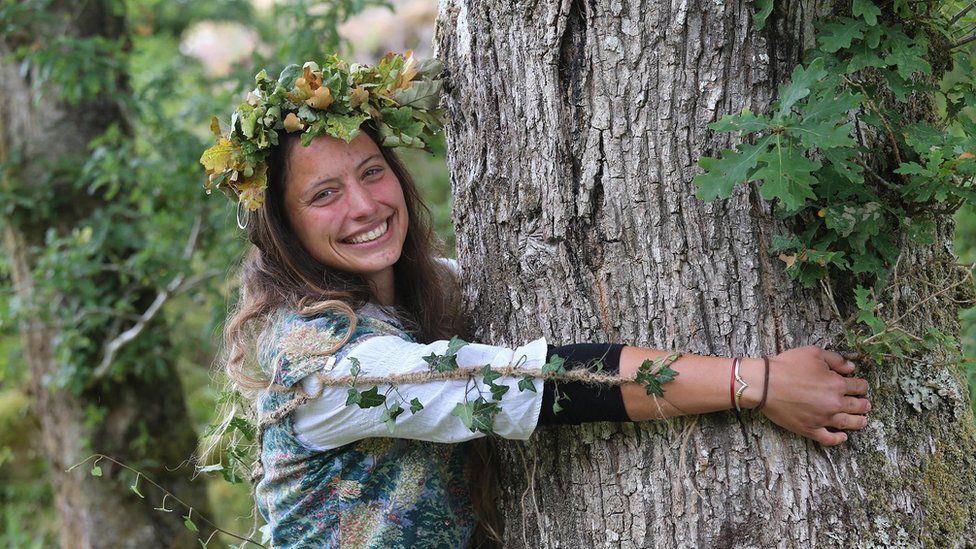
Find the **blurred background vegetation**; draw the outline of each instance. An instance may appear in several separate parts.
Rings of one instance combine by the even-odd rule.
[[[124,14],[127,30],[124,43],[101,43],[54,36],[25,37],[15,55],[23,67],[41,67],[40,74],[59,85],[59,93],[80,98],[92,93],[112,93],[113,80],[106,74],[122,74],[127,78],[126,101],[135,140],[109,133],[91,144],[90,158],[78,170],[79,184],[116,195],[120,211],[105,211],[118,231],[137,233],[141,253],[124,259],[134,274],[161,286],[185,268],[200,281],[167,301],[162,312],[192,420],[190,427],[202,436],[213,421],[221,388],[213,371],[221,324],[236,295],[234,272],[245,247],[230,204],[221,197],[204,197],[199,157],[211,138],[207,126],[214,113],[224,120],[250,87],[254,73],[264,67],[273,75],[286,64],[320,58],[337,50],[362,62],[372,62],[388,51],[412,50],[421,58],[430,56],[437,0],[358,0],[316,1],[226,0],[199,2],[184,0],[117,0],[115,8]],[[20,305],[12,288],[9,259],[2,257],[0,267],[0,547],[45,547],[57,544],[58,525],[45,457],[38,443],[38,421],[32,415],[17,320]],[[100,288],[79,286],[97,265],[113,261],[108,242],[112,235],[95,224],[52,235],[43,251],[42,273],[52,280],[72,281],[71,292],[89,292],[96,303]],[[449,255],[453,255],[450,189],[441,143],[433,156],[418,151],[404,154],[426,196]],[[214,521],[224,529],[240,533],[250,531],[252,502],[246,483],[231,484],[217,474],[206,478]],[[75,361],[97,357],[96,343],[84,340],[86,330],[65,331],[65,366],[59,373],[58,386],[70,386],[78,377]],[[0,34],[15,33],[21,21],[43,17],[51,1],[0,0]],[[976,263],[976,210],[958,211],[956,248],[963,263]],[[976,309],[962,313],[963,340],[968,358],[964,366],[971,388],[976,388]],[[180,260],[187,232],[197,214],[203,218],[202,238],[188,266]],[[40,185],[25,198],[22,191],[0,195],[0,206],[6,214],[25,200],[54,201]],[[79,323],[105,323],[94,308],[86,309]],[[99,304],[136,315],[142,312],[118,303]],[[149,369],[147,360],[128,362]],[[91,421],[99,421],[98,410],[91,410]]]

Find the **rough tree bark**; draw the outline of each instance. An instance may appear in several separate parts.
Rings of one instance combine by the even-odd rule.
[[[447,73],[448,138],[459,261],[465,274],[464,305],[481,340],[515,344],[543,334],[552,342],[609,341],[727,356],[759,356],[806,344],[837,347],[841,327],[822,291],[807,291],[786,276],[782,263],[767,253],[771,236],[782,229],[754,187],[741,186],[731,199],[706,204],[694,197],[697,159],[730,144],[716,138],[706,125],[743,107],[762,112],[812,39],[812,22],[836,7],[825,0],[781,0],[766,32],[752,28],[753,4],[743,0],[721,2],[648,0],[491,2],[474,0],[442,0],[436,42]],[[542,430],[527,444],[501,444],[506,546],[581,547],[766,547],[896,545],[956,546],[976,543],[976,441],[965,386],[956,365],[938,365],[938,357],[915,357],[921,361],[862,366],[873,387],[870,427],[839,448],[827,449],[783,431],[762,418],[717,414],[666,423],[588,426]],[[906,249],[900,264],[903,270],[902,307],[909,307],[926,291],[913,278],[942,283],[952,274],[951,225],[943,224],[936,245]],[[909,322],[956,333],[956,306],[946,298],[920,305]]]
[[[33,412],[40,421],[39,445],[50,462],[50,472],[60,524],[60,546],[75,548],[109,547],[195,547],[197,535],[187,531],[179,514],[154,511],[162,496],[142,482],[139,486],[148,499],[141,499],[129,489],[133,476],[102,460],[103,479],[89,475],[90,466],[69,472],[65,470],[94,452],[105,453],[133,465],[205,513],[207,508],[205,488],[202,483],[191,483],[186,469],[173,470],[194,452],[196,441],[174,365],[157,377],[131,374],[99,384],[81,394],[55,388],[53,381],[60,376],[54,344],[60,334],[57,325],[35,314],[21,324],[24,358],[30,371]],[[0,166],[5,164],[0,181],[5,192],[30,197],[56,196],[62,208],[50,214],[26,214],[6,205],[2,220],[4,249],[10,259],[11,275],[16,294],[25,306],[42,305],[34,302],[38,282],[33,275],[37,249],[44,245],[45,231],[67,232],[103,203],[104,197],[86,194],[52,172],[57,162],[81,162],[87,154],[90,140],[104,132],[112,123],[126,122],[115,99],[103,96],[72,107],[58,98],[57,82],[46,82],[42,101],[35,101],[39,81],[36,67],[25,74],[10,56],[16,44],[58,32],[77,37],[103,36],[114,40],[124,33],[124,25],[113,2],[53,3],[47,15],[65,24],[65,28],[40,27],[2,37],[0,47]],[[155,289],[148,287],[130,298],[147,307],[155,295]],[[108,278],[101,280],[107,293],[125,286]],[[100,409],[105,415],[93,424],[91,412]]]

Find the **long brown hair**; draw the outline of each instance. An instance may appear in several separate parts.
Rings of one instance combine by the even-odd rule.
[[[314,259],[301,245],[286,216],[283,196],[290,152],[298,141],[297,136],[279,132],[279,141],[268,160],[268,185],[264,203],[249,219],[246,231],[250,244],[240,268],[240,298],[225,324],[223,363],[225,373],[237,390],[252,397],[259,391],[274,387],[257,363],[258,342],[271,326],[278,311],[284,309],[310,314],[330,309],[350,315],[350,336],[355,323],[354,311],[370,300],[371,290],[364,276],[328,269]],[[458,280],[445,264],[437,260],[443,253],[443,244],[434,231],[430,211],[424,202],[412,177],[394,150],[380,146],[376,133],[367,123],[361,128],[377,146],[400,182],[409,218],[406,237],[399,260],[394,264],[396,315],[419,342],[425,343],[457,335],[466,339],[468,334],[460,313]],[[472,476],[469,481],[479,528],[472,537],[472,546],[495,547],[500,540],[500,520],[494,500],[495,466],[489,440],[471,441]]]

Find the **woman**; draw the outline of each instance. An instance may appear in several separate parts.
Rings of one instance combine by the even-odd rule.
[[[323,66],[288,67],[277,81],[258,75],[258,87],[235,113],[233,127],[201,160],[211,174],[211,185],[228,192],[254,213],[245,228],[253,245],[242,266],[241,302],[225,329],[230,351],[226,369],[238,387],[256,396],[261,446],[256,502],[269,524],[272,546],[459,546],[478,541],[469,482],[469,441],[489,431],[507,438],[526,439],[539,424],[643,420],[731,409],[759,409],[777,425],[828,446],[846,441],[845,431],[866,427],[867,381],[849,377],[855,366],[836,353],[813,347],[796,348],[765,360],[684,355],[669,364],[670,375],[655,378],[646,365],[669,356],[665,351],[622,345],[583,344],[554,347],[541,338],[516,349],[446,340],[463,331],[457,317],[457,282],[449,262],[441,261],[426,208],[391,146],[422,146],[439,127],[436,103],[416,98],[436,93],[438,67],[391,54],[375,68],[349,65],[334,57]],[[600,361],[602,380],[619,380],[602,386],[573,381],[556,382],[562,371],[577,372]],[[259,373],[246,366],[256,337]],[[649,375],[660,385],[653,391],[644,385]]]

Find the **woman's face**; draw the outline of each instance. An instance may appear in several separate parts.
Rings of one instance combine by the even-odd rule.
[[[290,151],[284,189],[284,203],[288,220],[304,248],[318,261],[327,267],[347,272],[374,275],[389,269],[399,259],[407,231],[408,215],[400,182],[376,145],[363,131],[350,143],[328,136],[317,136],[309,146],[294,145]]]

